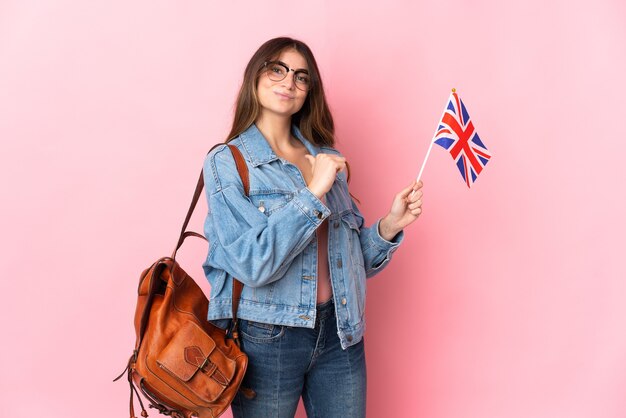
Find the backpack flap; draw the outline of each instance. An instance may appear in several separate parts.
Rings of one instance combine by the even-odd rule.
[[[222,393],[234,377],[236,369],[236,362],[228,358],[217,348],[214,340],[200,327],[195,323],[190,321],[184,324],[158,356],[157,364],[171,376],[201,399],[207,403],[214,402]]]

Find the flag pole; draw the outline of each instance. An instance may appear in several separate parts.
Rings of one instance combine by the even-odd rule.
[[[437,123],[437,125],[433,134],[431,138],[430,145],[425,158],[422,165],[416,180],[416,182],[419,182],[421,178],[426,163],[429,157],[434,143],[434,139],[438,130],[439,130],[439,123],[442,119],[447,109],[448,104],[450,100],[447,100],[444,109],[440,118]],[[456,92],[456,88],[452,88],[452,93]]]

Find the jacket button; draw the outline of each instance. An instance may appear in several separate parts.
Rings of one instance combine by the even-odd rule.
[[[306,315],[300,315],[299,318],[304,320],[308,320],[306,321],[310,320],[310,317]]]
[[[337,266],[338,268],[342,268],[342,259],[339,259],[337,262]]]
[[[346,337],[348,342],[352,342],[353,338],[352,335],[347,335],[347,337]]]
[[[339,226],[339,222],[337,221],[335,221],[333,225],[334,228],[338,228]]]
[[[342,305],[346,305],[347,301],[345,297],[341,299],[341,303]]]
[[[319,219],[320,219],[324,216],[323,215],[320,211],[316,210],[313,211],[313,212],[315,216]]]

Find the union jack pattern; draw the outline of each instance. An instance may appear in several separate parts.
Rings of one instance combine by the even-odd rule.
[[[434,142],[449,151],[457,166],[467,186],[471,187],[491,157],[491,155],[478,135],[463,103],[458,96],[456,92],[453,91],[450,96],[448,104],[440,123],[435,137]]]

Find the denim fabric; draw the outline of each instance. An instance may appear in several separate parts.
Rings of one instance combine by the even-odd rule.
[[[241,320],[242,349],[249,355],[249,366],[241,386],[254,390],[256,396],[251,399],[238,392],[231,406],[234,418],[252,417],[292,418],[295,414],[300,396],[302,396],[308,418],[365,418],[366,396],[366,366],[363,340],[343,351],[338,336],[332,299],[318,307],[314,329],[261,323]]]
[[[343,349],[359,342],[365,330],[366,277],[372,277],[384,268],[404,237],[402,231],[390,242],[381,237],[378,230],[379,221],[367,228],[361,213],[349,195],[345,171],[338,173],[332,188],[326,195],[326,205],[307,188],[301,172],[295,165],[277,156],[256,126],[252,124],[246,131],[230,142],[241,150],[249,169],[250,190],[249,197],[245,196],[232,154],[226,145],[219,146],[208,155],[204,164],[204,178],[209,210],[203,229],[209,242],[209,250],[203,268],[211,287],[208,319],[231,318],[232,281],[234,276],[245,285],[237,312],[240,318],[263,323],[311,328],[316,324],[317,248],[316,229],[327,218],[329,222],[328,251],[331,283],[336,310],[337,329]],[[304,137],[294,125],[293,132],[313,156],[321,152],[339,155],[338,151],[332,148],[315,146]]]

